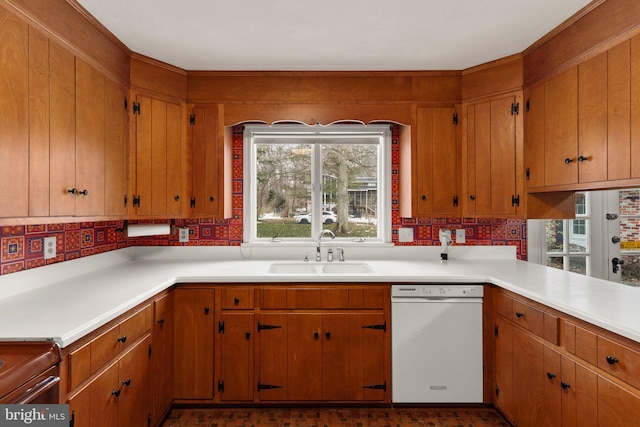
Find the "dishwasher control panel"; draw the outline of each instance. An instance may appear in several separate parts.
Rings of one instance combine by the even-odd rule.
[[[410,298],[479,298],[483,297],[483,285],[442,284],[409,284],[405,285],[392,285],[391,296],[397,298],[405,297]]]

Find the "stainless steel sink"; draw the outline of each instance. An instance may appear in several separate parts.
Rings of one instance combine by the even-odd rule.
[[[367,263],[357,262],[358,263],[344,262],[323,263],[303,262],[280,262],[276,263],[272,263],[267,270],[267,273],[276,274],[363,274],[371,274],[376,272]]]

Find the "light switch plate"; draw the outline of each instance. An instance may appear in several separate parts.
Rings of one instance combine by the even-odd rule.
[[[398,241],[401,242],[413,242],[414,238],[414,232],[413,228],[407,227],[403,228],[399,228],[398,233]]]
[[[44,259],[51,259],[56,257],[56,239],[55,235],[50,237],[45,237],[44,240]]]
[[[461,243],[465,243],[466,239],[466,230],[462,228],[460,229],[456,229],[455,231],[456,243],[463,244]]]

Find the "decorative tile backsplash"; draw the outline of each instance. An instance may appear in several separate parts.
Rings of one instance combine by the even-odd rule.
[[[232,246],[241,244],[243,231],[242,188],[242,161],[242,130],[239,126],[234,129],[233,154],[233,219],[175,219],[175,226],[188,226],[190,230],[190,242],[180,243],[177,235],[127,238],[122,233],[124,221],[88,222],[61,224],[50,224],[0,227],[0,274],[6,274],[131,246],[180,246],[184,245],[199,246]],[[392,210],[392,239],[395,245],[439,245],[439,228],[446,227],[452,229],[465,228],[466,245],[515,245],[518,258],[526,261],[526,220],[458,218],[400,218],[398,212],[398,174],[393,172],[392,179]],[[56,257],[45,261],[43,257],[44,237],[56,236]],[[415,241],[408,243],[399,243],[397,234],[400,227],[413,227]],[[398,158],[397,127],[394,126],[392,152],[392,170],[398,172]],[[149,221],[132,221],[129,223],[168,223],[168,219]]]

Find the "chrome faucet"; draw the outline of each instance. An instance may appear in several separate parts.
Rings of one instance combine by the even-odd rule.
[[[332,239],[335,239],[335,235],[331,230],[325,229],[323,230],[322,230],[317,240],[316,257],[316,261],[319,262],[321,261],[321,241],[323,237],[325,234],[329,234]]]

